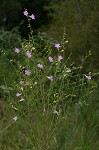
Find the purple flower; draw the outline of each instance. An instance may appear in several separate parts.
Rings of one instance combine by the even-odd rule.
[[[53,81],[53,76],[51,75],[47,77],[50,81]]]
[[[31,52],[27,52],[26,55],[28,58],[31,58],[32,56]]]
[[[89,80],[91,80],[91,76],[89,76],[85,75],[85,77]]]
[[[18,53],[20,52],[20,49],[19,48],[15,48],[15,52]]]
[[[18,97],[22,95],[20,93],[16,93],[17,98]]]
[[[58,57],[58,61],[61,61],[63,58],[60,54]]]
[[[31,14],[33,15],[29,16],[33,21],[35,19],[35,15]]]
[[[17,116],[13,117],[13,120],[16,121],[17,120]]]
[[[69,67],[66,71],[67,73],[71,72],[71,69]]]
[[[53,62],[53,59],[50,55],[49,60],[49,62]]]
[[[58,43],[56,44],[55,45],[55,49],[56,47],[59,51],[60,46],[61,47],[59,43]]]
[[[21,97],[20,102],[25,100],[26,99],[22,98]]]
[[[25,70],[25,75],[29,75],[28,76],[31,74],[30,70]]]
[[[43,69],[43,65],[42,64],[38,64],[38,67],[41,69]]]
[[[26,10],[23,12],[24,16],[28,16],[28,11]]]

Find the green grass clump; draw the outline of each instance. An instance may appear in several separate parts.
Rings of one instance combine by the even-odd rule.
[[[68,63],[70,56],[65,61],[64,53],[67,42],[64,37],[61,43],[55,43],[51,46],[49,42],[44,46],[43,46],[41,51],[34,39],[30,37],[29,41],[22,42],[20,47],[16,47],[12,50],[11,57],[7,57],[6,53],[2,51],[0,66],[1,77],[0,80],[1,84],[0,89],[0,147],[1,150],[22,150],[20,149],[29,150],[98,150],[99,146],[99,138],[98,134],[99,128],[99,122],[98,118],[99,111],[98,107],[99,99],[99,85],[98,80],[96,83],[95,76],[97,74],[90,72],[84,72],[83,65],[81,64],[76,67],[73,65]]]

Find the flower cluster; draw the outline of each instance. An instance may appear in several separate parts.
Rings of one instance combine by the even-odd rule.
[[[33,14],[29,15],[28,11],[27,10],[27,9],[23,12],[24,16],[31,18],[33,20],[35,20],[35,15]]]
[[[31,75],[31,71],[29,70],[25,70],[24,73],[26,76],[30,76]],[[39,63],[38,62],[37,67],[41,69],[41,70],[45,68],[44,67],[43,64]],[[32,55],[31,51],[27,51],[26,54],[27,57],[30,58],[32,57]],[[50,55],[48,59],[50,63],[54,62],[54,58],[51,56]],[[58,60],[59,62],[63,60],[63,58],[60,54],[58,57]],[[51,75],[46,77],[51,81],[53,81],[53,76]],[[58,43],[54,45],[56,46],[55,47],[59,50],[60,46],[61,47],[59,43]],[[18,53],[20,52],[20,49],[19,48],[15,48],[15,52]],[[24,12],[25,17],[26,16],[28,16],[28,13],[26,9]],[[17,93],[16,96],[18,97],[22,94]],[[21,79],[20,84],[24,84],[24,83]],[[29,83],[26,83],[26,85],[29,85]],[[22,98],[21,101],[23,100]]]
[[[57,64],[60,64],[61,61],[62,63],[63,57],[64,56],[60,55],[60,51],[59,50],[61,49],[61,47],[60,43],[57,43],[54,45],[56,49],[59,51],[59,54],[57,58],[57,60],[53,58],[51,55],[48,57],[48,62],[49,60],[50,64],[51,62],[53,67],[53,64],[55,61],[56,60]],[[23,12],[24,16],[31,18],[33,21],[35,19],[35,15],[33,14],[29,15],[28,11],[26,10]],[[29,82],[25,82],[25,84],[23,80],[19,80],[21,81],[19,82],[21,86],[21,91],[23,91],[23,85],[28,86],[31,84]],[[45,67],[43,63],[38,63],[37,66],[41,72],[41,70],[44,70],[44,66]],[[17,95],[15,96],[20,98],[20,102],[24,101],[25,100],[22,96],[22,94],[17,92],[16,94]],[[24,69],[24,73],[26,76],[30,76],[31,74],[31,70],[26,69],[25,71]],[[51,75],[45,77],[52,82],[53,81],[55,77],[54,76],[50,74]],[[28,51],[25,53],[28,58],[31,58],[32,56],[32,52],[30,51]],[[72,72],[73,71],[69,68],[68,67],[65,71],[66,73],[65,74],[67,75],[67,72],[68,74]],[[85,78],[89,80],[91,80],[92,77],[89,75],[85,75]],[[15,49],[15,53],[18,53],[16,54],[20,53],[20,49],[16,47]],[[55,114],[59,114],[58,113],[55,109],[53,113]],[[17,116],[16,116],[12,119],[16,121],[17,120]],[[59,79],[60,79],[61,81],[62,77],[61,75]],[[37,82],[34,83],[37,84]]]
[[[62,70],[60,74],[60,70],[58,70],[61,65],[61,61],[62,62],[64,58],[63,59],[63,55],[61,55],[61,52],[63,52],[63,50],[61,50],[61,46],[62,47],[60,43],[56,43],[54,46],[55,52],[57,49],[58,53],[58,56],[54,58],[51,53],[50,55],[49,53],[48,59],[47,57],[47,62],[49,62],[49,66],[50,65],[52,69],[54,65],[56,68],[57,66],[58,73],[54,75],[50,73],[46,74],[46,78],[45,82],[46,80],[49,81],[53,86],[53,81],[57,81],[56,78],[58,75],[58,79],[62,81],[62,79],[71,75],[72,75],[73,70],[69,68],[68,69],[65,65],[63,72],[62,73]],[[29,77],[29,76],[32,77],[32,70],[28,70],[31,69],[27,67],[27,69],[24,69],[24,75],[26,80],[21,79],[18,86],[20,87],[20,89],[16,94],[17,99],[19,99],[19,102],[22,102],[26,100],[25,96],[22,95],[25,95],[21,92],[23,92],[25,88],[30,86],[30,88],[32,87],[32,83],[27,80]],[[37,63],[33,63],[36,64],[36,67],[41,74],[39,75],[42,75],[43,77],[43,75],[46,71],[44,70],[46,70],[45,66],[46,68],[45,64],[40,61]],[[27,49],[29,50],[25,51],[25,56],[27,59],[28,60],[32,60],[33,56],[32,50],[31,49]],[[25,17],[30,18],[30,19],[35,20],[35,15],[33,14],[29,15],[28,10],[27,12],[27,8],[23,13]],[[85,79],[89,81],[88,82],[92,79],[92,76],[88,75],[83,75]],[[15,55],[17,55],[22,51],[17,47],[16,46],[14,52],[18,54]],[[54,109],[53,112],[53,114],[57,115],[61,114],[59,113],[61,112],[56,110],[58,109]],[[33,81],[35,86],[38,85],[39,87],[39,81]],[[16,121],[18,119],[16,115],[14,118],[13,116],[13,120]],[[44,113],[46,113],[46,110],[44,106]],[[51,70],[52,72],[54,71],[52,70]],[[67,40],[66,43],[68,42]]]

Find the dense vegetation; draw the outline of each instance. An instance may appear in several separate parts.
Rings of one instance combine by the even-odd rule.
[[[28,23],[27,20],[23,15],[23,10],[28,9],[30,13],[34,13],[36,17],[36,18],[35,22],[31,22],[31,25],[34,30],[34,34],[38,34],[38,31],[48,33],[46,34],[52,38],[53,38],[59,42],[60,42],[62,36],[65,29],[66,36],[69,42],[67,46],[67,48],[65,52],[65,56],[67,59],[69,55],[72,54],[71,58],[74,62],[76,65],[81,64],[83,60],[82,59],[90,51],[92,56],[91,55],[90,59],[86,62],[85,67],[89,71],[93,70],[94,71],[98,71],[99,65],[98,56],[99,58],[99,49],[98,51],[99,43],[98,41],[99,37],[99,25],[98,21],[99,11],[99,2],[98,0],[92,1],[94,0],[60,0],[62,1],[56,0],[37,0],[29,0],[31,1],[25,0],[15,0],[17,1],[9,0],[4,0],[6,1],[1,0],[0,11],[0,28],[7,31],[11,31],[13,28],[17,27],[18,30],[21,36],[25,38],[28,38],[28,34],[30,31],[28,27]],[[2,45],[1,42],[0,45]]]
[[[1,0],[2,2],[0,6],[0,17],[2,18],[0,24],[1,28],[0,33],[0,149],[3,150],[74,150],[99,150],[99,81],[98,74],[99,76],[98,47],[98,26],[99,28],[98,19],[98,1],[79,0],[81,1],[73,0],[52,1],[44,0],[33,1],[23,0],[16,0],[14,3],[13,0],[5,1]],[[11,7],[8,7],[9,3]]]
[[[87,63],[86,61],[87,70],[93,70],[95,71],[99,69],[99,48],[98,50],[99,44],[98,40],[99,38],[99,24],[98,20],[99,12],[99,1],[95,0],[96,1],[90,0],[63,0],[57,3],[53,2],[52,1],[48,7],[46,7],[46,10],[53,8],[54,13],[52,12],[50,12],[50,16],[54,19],[52,19],[52,24],[49,25],[47,33],[58,40],[60,40],[63,32],[64,32],[64,27],[69,42],[67,46],[67,51],[66,49],[65,55],[68,56],[71,52],[72,54],[72,59],[76,64],[81,63],[82,59],[85,55],[87,53],[90,51],[92,56],[90,58],[88,61]]]

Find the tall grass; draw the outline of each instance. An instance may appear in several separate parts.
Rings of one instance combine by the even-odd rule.
[[[1,92],[0,113],[0,150],[22,150],[20,149],[28,150],[98,150],[99,146],[99,139],[98,134],[99,124],[98,116],[99,112],[98,108],[99,90],[99,84],[94,80],[95,73],[87,73],[83,72],[83,66],[81,64],[77,67],[68,64],[69,56],[67,60],[65,60],[64,54],[66,42],[64,35],[61,43],[53,43],[55,44],[51,45],[47,42],[46,46],[39,45],[39,47],[31,35],[29,41],[22,42],[20,48],[18,47],[12,50],[12,57],[10,60],[2,51],[1,59],[2,59],[0,68],[1,74],[1,84],[0,88]],[[58,44],[59,47],[55,46]],[[40,49],[42,46],[42,50]],[[5,66],[5,68],[2,67]]]

